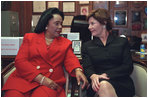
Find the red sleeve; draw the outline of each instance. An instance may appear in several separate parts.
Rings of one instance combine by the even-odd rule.
[[[72,48],[72,43],[70,43],[70,45],[68,47],[65,58],[64,63],[65,68],[68,73],[70,73],[71,76],[75,76],[75,74],[71,72],[76,68],[80,68],[83,69],[81,65],[80,64],[79,60],[78,59],[74,54]]]
[[[29,36],[29,34],[25,34],[22,45],[21,46],[16,57],[15,61],[15,65],[17,73],[23,78],[29,81],[31,81],[40,73],[39,70],[37,70],[35,66],[32,65],[29,61],[29,44],[31,41],[32,36]]]

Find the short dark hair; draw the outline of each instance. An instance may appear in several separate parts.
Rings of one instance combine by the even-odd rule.
[[[42,13],[40,18],[38,22],[34,31],[36,33],[40,33],[44,31],[45,31],[46,25],[47,27],[48,22],[52,17],[53,19],[53,14],[59,14],[62,18],[64,21],[64,13],[57,8],[50,8],[46,10]]]
[[[106,24],[106,28],[108,31],[112,30],[112,24],[111,19],[109,13],[106,9],[100,8],[98,8],[98,9],[91,12],[87,18],[88,21],[90,17],[93,17],[94,18],[99,22],[104,25],[105,25],[105,20],[107,23]]]

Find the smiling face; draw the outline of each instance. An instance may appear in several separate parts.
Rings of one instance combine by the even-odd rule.
[[[98,22],[95,18],[91,17],[90,17],[88,21],[89,23],[89,27],[88,28],[91,32],[92,36],[99,37],[101,36],[104,29],[103,25]]]
[[[45,31],[49,33],[51,38],[54,38],[59,36],[62,30],[62,25],[63,21],[61,16],[57,14],[53,14],[53,18],[48,21],[47,30]]]

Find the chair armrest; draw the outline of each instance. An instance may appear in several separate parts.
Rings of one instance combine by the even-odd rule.
[[[83,82],[80,82],[79,88],[78,91],[78,96],[81,97],[87,97],[86,91],[87,91],[84,87],[84,89],[81,88],[83,84]]]
[[[75,97],[77,95],[76,92],[77,90],[78,92],[78,87],[76,78],[74,77],[70,77],[71,85],[71,97]]]
[[[14,70],[15,66],[14,67],[15,62],[11,62],[11,63],[7,65],[4,69],[2,69],[1,75],[1,79],[2,83],[1,81],[1,86],[3,86],[6,80],[7,79],[4,79],[7,74],[8,76],[9,72],[12,72],[10,71]],[[8,77],[7,76],[7,78],[8,78]]]
[[[81,81],[79,86],[77,83],[77,81],[75,77],[71,77],[71,85],[72,83],[71,92],[71,97],[87,97],[86,90],[86,88],[82,89],[83,82]]]
[[[3,86],[11,73],[15,70],[15,65],[14,67],[15,62],[11,62],[11,63],[7,65],[3,70],[2,68],[1,75],[1,87],[3,87]],[[1,96],[4,96],[4,91],[2,91],[1,94]]]
[[[67,97],[68,95],[69,87],[70,83],[68,82],[70,82],[69,78],[70,78],[69,74],[65,71],[66,84],[65,85],[65,93]]]
[[[14,66],[15,62],[14,61],[9,64],[3,69],[2,70],[1,75],[3,76],[9,72]]]

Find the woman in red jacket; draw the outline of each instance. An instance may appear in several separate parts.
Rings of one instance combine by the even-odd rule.
[[[66,80],[64,76],[64,72],[63,67],[65,67],[66,71],[71,75],[76,76],[79,85],[81,79],[83,82],[82,88],[84,88],[88,83],[88,82],[82,71],[82,68],[77,58],[73,53],[71,45],[71,41],[65,38],[59,36],[62,29],[62,23],[64,19],[64,14],[56,8],[50,8],[43,12],[35,29],[35,33],[29,33],[25,34],[22,45],[21,46],[15,60],[15,65],[16,69],[10,76],[2,89],[3,90],[5,90],[5,96],[8,97],[64,97],[65,95],[64,87]]]

